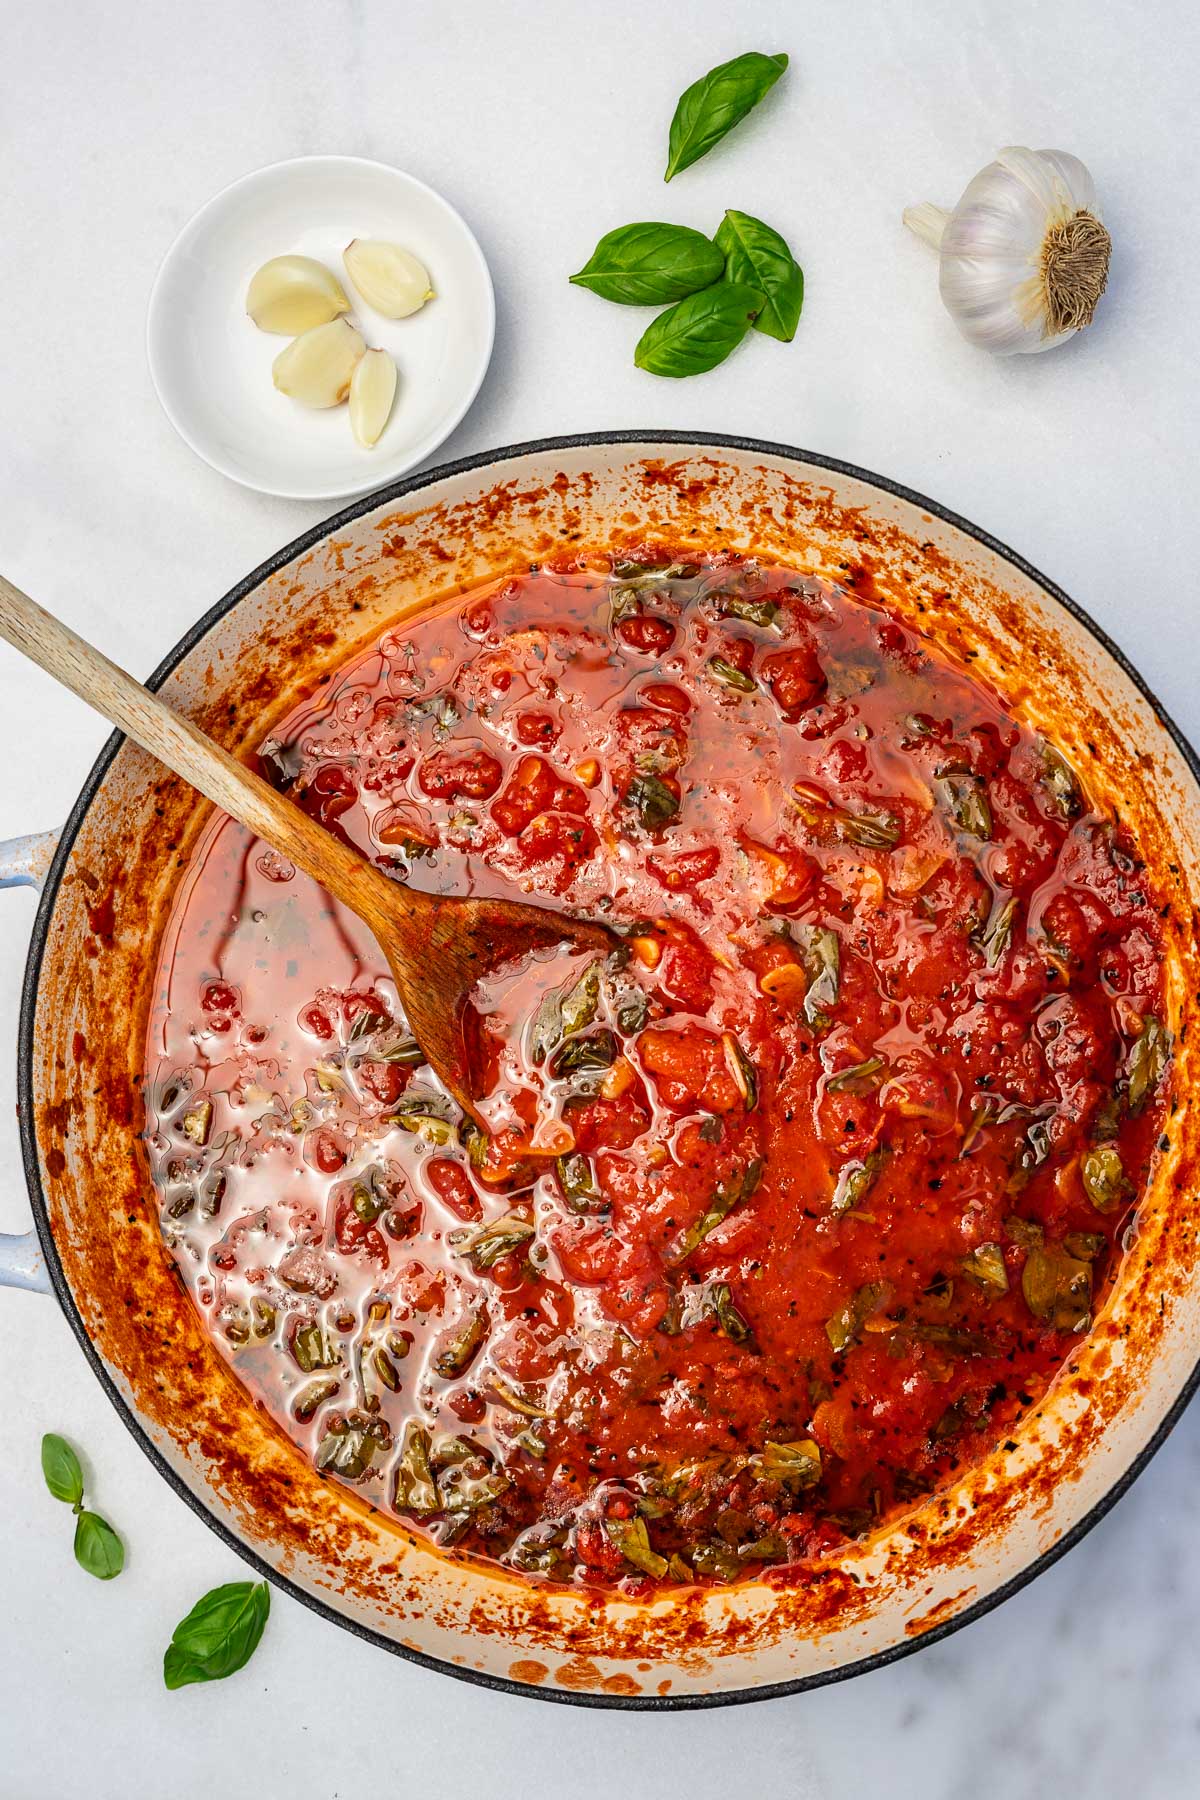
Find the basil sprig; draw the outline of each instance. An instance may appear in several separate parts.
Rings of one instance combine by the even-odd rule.
[[[759,103],[788,67],[787,54],[768,55],[751,51],[714,68],[686,90],[679,99],[670,128],[668,161],[664,178],[666,182],[704,156]]]
[[[787,343],[793,339],[803,303],[804,284],[803,273],[782,236],[760,220],[737,210],[727,210],[713,242],[725,257],[725,280],[758,289],[766,303],[754,322],[755,330]]]
[[[179,1624],[164,1655],[164,1682],[171,1691],[189,1684],[223,1679],[243,1668],[259,1644],[269,1616],[271,1591],[265,1582],[242,1581],[219,1586],[206,1593]]]
[[[655,375],[679,379],[714,368],[730,354],[751,327],[784,343],[793,340],[803,304],[804,276],[786,241],[775,229],[747,213],[729,209],[712,240],[691,228],[660,222],[639,222],[613,229],[600,239],[590,259],[569,281],[617,304],[668,306],[644,332],[635,349],[635,365]],[[749,52],[711,70],[680,97],[671,126],[667,180],[700,158],[748,113],[787,69],[788,56]]]
[[[632,305],[670,304],[721,279],[725,264],[724,252],[697,229],[663,223],[647,222],[625,225],[602,236],[587,264],[569,280],[614,303]]]
[[[681,378],[716,367],[739,344],[765,304],[763,296],[753,288],[720,281],[710,287],[689,296],[654,319],[643,334],[634,353],[637,367],[660,376]]]
[[[55,1499],[70,1506],[75,1517],[74,1554],[79,1566],[97,1579],[110,1580],[120,1573],[124,1564],[124,1546],[119,1536],[103,1517],[83,1507],[84,1482],[81,1464],[72,1446],[58,1434],[48,1433],[43,1436],[41,1448],[41,1466],[48,1490]]]

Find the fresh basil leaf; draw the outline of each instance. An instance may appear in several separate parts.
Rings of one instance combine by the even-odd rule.
[[[670,127],[668,160],[664,180],[668,181],[701,158],[752,110],[787,69],[788,55],[748,52],[714,68],[684,91],[678,102]]]
[[[41,1448],[41,1465],[46,1484],[53,1498],[78,1508],[83,1496],[83,1474],[77,1455],[69,1444],[58,1434],[48,1433],[43,1436]]]
[[[740,342],[766,302],[756,290],[736,284],[721,282],[685,298],[654,319],[643,334],[635,350],[635,363],[639,368],[661,376],[680,378],[709,370],[723,361]]]
[[[124,1564],[124,1546],[114,1529],[98,1514],[84,1510],[78,1513],[74,1542],[75,1559],[81,1568],[98,1579],[110,1580],[120,1573]]]
[[[168,1689],[176,1689],[190,1683],[223,1679],[241,1669],[254,1653],[265,1629],[270,1609],[270,1590],[265,1582],[242,1581],[216,1587],[203,1596],[176,1628],[164,1657],[164,1681]]]
[[[707,236],[692,228],[646,221],[618,228],[603,236],[585,267],[569,278],[572,284],[583,286],[607,300],[626,305],[659,305],[672,303],[721,279],[725,256]]]
[[[713,241],[725,256],[725,280],[754,288],[764,296],[765,306],[755,321],[754,329],[788,343],[794,338],[804,297],[804,275],[784,239],[772,228],[756,218],[736,210],[727,210]]]

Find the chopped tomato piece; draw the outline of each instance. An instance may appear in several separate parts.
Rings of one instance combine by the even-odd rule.
[[[671,858],[647,857],[647,867],[662,885],[672,891],[690,889],[712,876],[720,865],[721,853],[718,846],[711,845],[701,849],[679,853]]]
[[[448,1158],[437,1157],[431,1159],[425,1166],[426,1177],[443,1202],[462,1220],[477,1221],[482,1217],[481,1202],[467,1174],[459,1163]]]
[[[826,687],[826,678],[814,647],[807,645],[774,653],[764,658],[761,667],[762,674],[785,717],[794,719],[821,697]]]
[[[715,1113],[731,1112],[743,1108],[743,1097],[729,1069],[721,1036],[696,1026],[672,1028],[648,1028],[640,1035],[637,1047],[642,1066],[655,1078],[660,1097],[671,1107],[682,1110],[694,1102]]]
[[[548,762],[535,754],[522,757],[512,772],[503,792],[491,807],[492,817],[506,834],[517,837],[537,815],[550,812],[574,814],[586,814],[589,801],[584,790],[559,776]]]
[[[443,749],[432,753],[423,760],[418,775],[419,782],[424,792],[433,797],[446,799],[456,797],[487,799],[499,789],[503,770],[497,759],[481,749],[475,749],[465,753]]]

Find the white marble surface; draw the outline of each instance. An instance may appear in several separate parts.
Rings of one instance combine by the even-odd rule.
[[[186,217],[216,189],[251,167],[295,153],[342,149],[395,162],[440,187],[469,217],[492,263],[501,311],[495,360],[483,393],[447,455],[556,431],[636,425],[728,430],[791,441],[887,472],[974,518],[1056,577],[1117,636],[1185,729],[1200,735],[1195,676],[1196,303],[1200,250],[1192,223],[1200,160],[1194,93],[1200,26],[1182,0],[859,0],[854,6],[628,0],[410,5],[378,0],[206,0],[199,5],[0,0],[0,566],[140,673],[148,671],[194,617],[246,570],[321,514],[240,491],[197,462],[167,427],[148,384],[142,342],[145,298],[160,255]],[[220,1687],[164,1693],[158,1663],[172,1625],[205,1586],[238,1575],[239,1563],[161,1482],[118,1423],[51,1301],[0,1293],[0,1356],[8,1395],[0,1465],[0,1797],[86,1793],[94,1800],[248,1792],[309,1798],[387,1791],[462,1795],[807,1796],[1037,1797],[1072,1791],[1167,1800],[1194,1791],[1200,1728],[1199,1414],[1194,1409],[1132,1493],[1080,1548],[996,1614],[890,1670],[790,1701],[699,1716],[585,1714],[472,1690],[383,1656],[277,1595],[269,1634],[248,1672]],[[1011,141],[1073,149],[1093,167],[1117,246],[1110,297],[1088,338],[1046,357],[993,364],[960,343],[938,305],[933,265],[898,226],[905,202],[950,199],[998,146]],[[631,218],[665,216],[711,229],[728,203],[762,214],[786,230],[806,268],[809,299],[794,347],[754,340],[712,376],[674,386],[632,368],[638,319],[565,285],[601,231]],[[105,732],[96,719],[0,651],[0,838],[60,822]],[[793,69],[751,124],[667,191],[658,177],[675,93],[708,65],[750,47],[791,52]],[[128,1570],[104,1587],[72,1565],[68,1516],[42,1490],[36,1444],[48,1426],[86,1446],[95,1500],[127,1534]],[[19,1229],[29,1216],[18,1170],[10,1055],[0,1065],[0,1228]],[[4,894],[0,998],[11,1033],[32,897]]]

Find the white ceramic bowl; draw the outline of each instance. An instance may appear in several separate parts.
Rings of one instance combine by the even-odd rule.
[[[459,423],[477,394],[490,358],[494,334],[494,296],[488,266],[474,237],[456,210],[422,182],[392,167],[353,157],[317,156],[278,163],[245,176],[215,196],[193,217],[167,253],[151,293],[146,343],[152,379],[168,418],[192,449],[218,471],[248,487],[288,498],[324,499],[362,494],[407,472],[432,453]],[[375,448],[366,451],[355,442],[345,406],[314,412],[274,390],[271,364],[290,339],[260,331],[245,314],[245,292],[256,269],[270,257],[301,253],[322,261],[337,274],[353,304],[351,316],[371,347],[383,347],[396,358],[400,377],[391,418]],[[411,250],[429,269],[437,297],[408,319],[388,320],[363,303],[345,275],[341,251],[354,237],[390,238]]]

